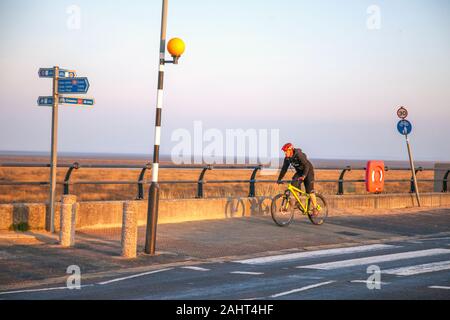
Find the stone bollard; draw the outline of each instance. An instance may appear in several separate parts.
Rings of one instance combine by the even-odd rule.
[[[75,233],[76,215],[77,205],[76,203],[77,197],[73,195],[64,195],[62,198],[60,224],[60,242],[61,246],[66,247],[72,247],[75,243]]]
[[[138,205],[136,202],[126,201],[124,204],[123,211],[122,234],[121,245],[122,243],[122,257],[129,258],[136,258],[137,254],[137,227]]]

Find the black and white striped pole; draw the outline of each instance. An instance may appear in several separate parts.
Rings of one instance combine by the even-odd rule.
[[[145,253],[152,255],[155,255],[158,214],[159,196],[160,188],[158,183],[159,165],[159,157],[161,137],[161,127],[163,100],[163,96],[164,68],[166,63],[178,64],[179,57],[184,53],[185,47],[184,43],[181,39],[175,38],[169,41],[168,45],[168,49],[173,58],[173,61],[165,61],[166,39],[168,0],[162,0],[162,14],[159,63],[158,80],[157,100],[155,121],[154,144],[152,171],[152,180],[149,191],[148,207],[147,226],[145,249]]]

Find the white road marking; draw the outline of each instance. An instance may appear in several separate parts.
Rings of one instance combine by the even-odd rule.
[[[450,261],[440,261],[442,262],[431,263],[411,266],[399,268],[390,269],[386,270],[382,270],[382,273],[401,276],[408,276],[421,274],[426,273],[441,271],[450,269]]]
[[[104,285],[120,281],[131,279],[139,277],[157,273],[171,270],[174,268],[165,268],[167,269],[156,270],[148,272],[137,274],[131,276],[114,279],[98,283],[100,285]]]
[[[446,254],[450,254],[450,249],[430,249],[428,250],[424,250],[407,252],[369,257],[331,262],[325,263],[302,266],[298,266],[297,268],[315,269],[326,270],[330,270],[348,267],[358,266],[371,264],[385,262],[422,257],[438,255]]]
[[[289,295],[291,294],[300,292],[308,290],[319,287],[330,284],[336,282],[334,281],[326,281],[328,282],[324,282],[311,285],[296,289],[295,289],[288,291],[275,294],[270,296],[272,298],[277,298],[283,296]]]
[[[419,240],[423,241],[427,241],[442,240],[449,240],[450,238],[450,237],[440,237],[442,238],[437,237],[435,238],[423,238]]]
[[[261,275],[265,273],[260,272],[254,272],[238,271],[234,271],[229,273],[234,274],[250,275]]]
[[[23,293],[43,292],[46,291],[65,290],[69,290],[69,289],[67,286],[63,286],[65,287],[55,287],[49,288],[33,289],[29,289],[13,291],[5,292],[0,292],[0,295],[12,294]],[[91,285],[81,285],[80,288],[89,287],[93,286],[93,284],[89,284]],[[70,289],[75,291],[78,289]]]
[[[391,283],[387,282],[375,282],[367,280],[353,280],[349,282],[354,283],[359,283],[372,284],[376,284],[387,285]]]
[[[427,288],[436,289],[450,290],[450,287],[444,286],[430,286]]]
[[[361,246],[330,249],[295,253],[280,255],[271,256],[256,258],[234,261],[236,263],[256,265],[257,264],[264,264],[268,263],[281,262],[306,258],[314,258],[337,255],[349,254],[362,252],[366,252],[378,250],[398,248],[398,246],[381,244],[374,244],[372,245],[367,245]]]
[[[289,278],[301,279],[306,280],[320,280],[324,278],[325,277],[311,276],[294,275],[288,275]]]
[[[184,266],[186,267],[181,267],[182,269],[186,269],[190,270],[199,271],[205,272],[206,271],[210,271],[210,269],[202,268],[203,267],[189,266]]]

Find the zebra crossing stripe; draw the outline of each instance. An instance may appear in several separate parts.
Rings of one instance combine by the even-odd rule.
[[[371,257],[353,259],[337,261],[330,262],[303,266],[298,266],[297,268],[315,269],[324,270],[330,270],[348,267],[352,267],[356,266],[367,265],[377,263],[394,261],[398,260],[415,258],[431,256],[447,254],[450,254],[450,250],[446,249],[430,249],[428,250],[423,250],[406,252],[391,254],[375,256],[369,256]]]
[[[398,268],[385,270],[382,270],[382,273],[387,274],[402,276],[408,276],[421,274],[426,273],[442,271],[450,269],[450,261],[443,261],[439,262],[431,263]]]
[[[337,248],[331,249],[312,251],[292,253],[288,254],[271,256],[234,261],[236,263],[255,265],[262,264],[280,262],[290,261],[305,258],[316,258],[336,255],[340,255],[373,251],[387,249],[399,248],[398,246],[381,244],[375,244],[371,245],[368,245],[352,247]]]

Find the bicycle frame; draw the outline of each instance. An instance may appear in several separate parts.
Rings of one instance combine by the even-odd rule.
[[[304,213],[307,213],[308,211],[309,201],[310,195],[305,192],[302,190],[296,187],[291,184],[289,184],[287,190],[289,190],[294,196],[298,203],[302,208]],[[306,196],[306,204],[304,205],[301,200],[299,196],[299,194]]]

